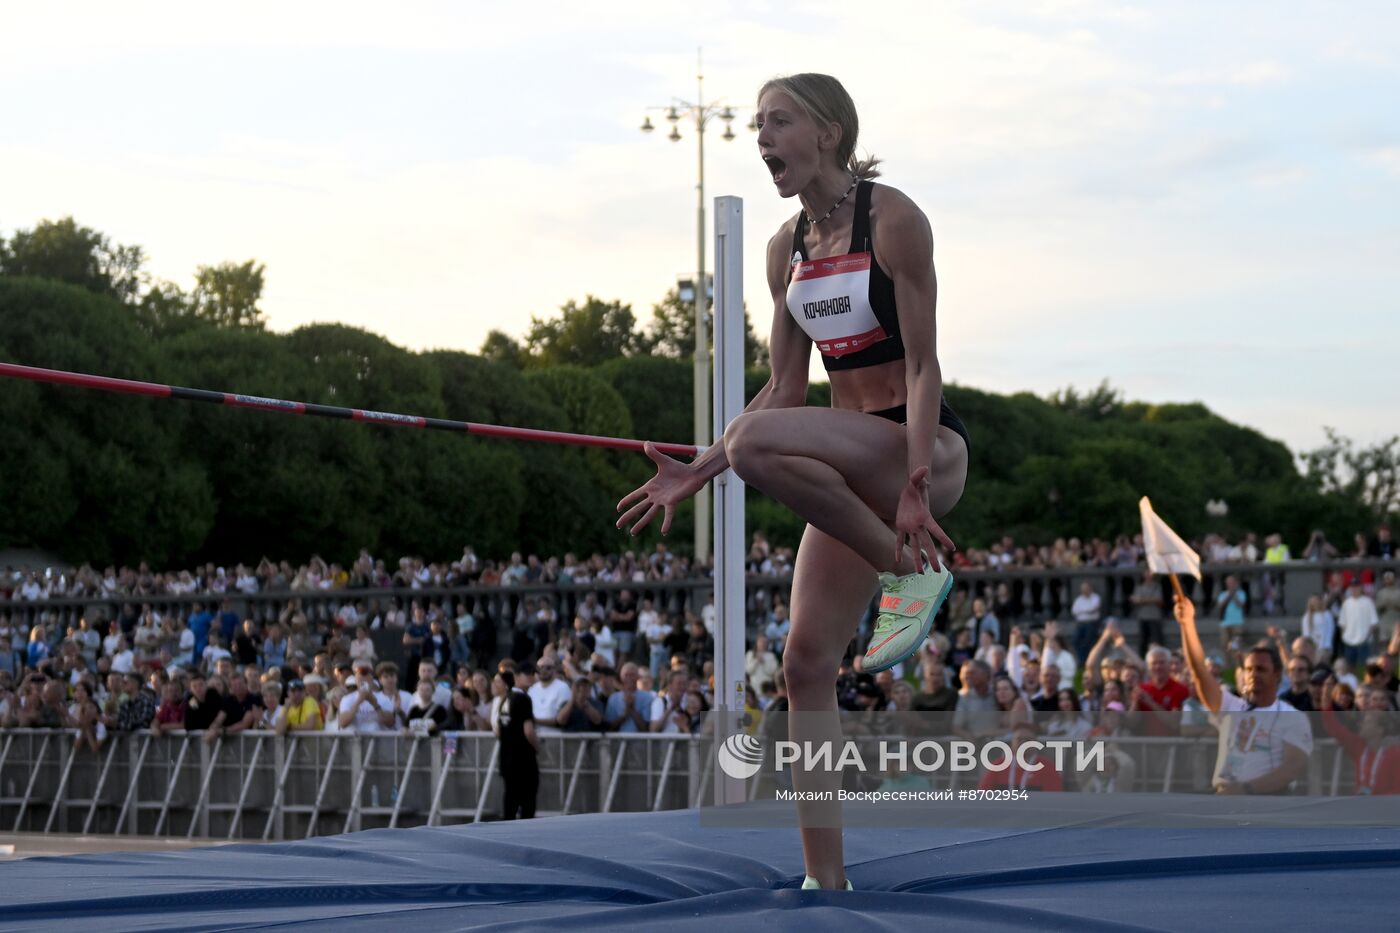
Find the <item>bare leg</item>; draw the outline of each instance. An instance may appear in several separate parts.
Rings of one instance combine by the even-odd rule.
[[[846,545],[873,568],[903,574],[913,572],[912,554],[906,549],[896,560],[896,536],[889,526],[908,477],[905,427],[857,412],[814,408],[793,408],[745,413],[725,433],[725,447],[731,466],[747,482],[780,501],[812,525]],[[967,453],[959,437],[942,428],[931,468],[930,508],[936,518],[948,512],[961,494],[966,475]]]
[[[834,686],[839,663],[878,584],[875,570],[852,550],[819,529],[808,526],[799,549],[792,591],[792,625],[782,660],[792,714],[789,718],[789,738],[796,742],[840,741],[840,729]],[[806,871],[826,889],[842,889],[845,883],[840,803],[799,803],[798,812]],[[795,767],[792,772],[794,787],[802,791],[834,791],[840,787],[840,775],[820,771],[807,773]]]

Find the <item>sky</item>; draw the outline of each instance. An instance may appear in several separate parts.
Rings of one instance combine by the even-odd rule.
[[[764,243],[798,205],[777,196],[745,124],[758,87],[773,74],[823,70],[843,80],[861,113],[860,148],[884,159],[882,181],[907,192],[931,219],[939,281],[939,355],[946,381],[1000,393],[1094,387],[1105,378],[1131,400],[1200,403],[1302,451],[1322,444],[1326,425],[1364,444],[1400,433],[1400,104],[1400,6],[1385,2],[1120,2],[1070,0],[886,3],[429,3],[22,3],[0,2],[0,78],[7,90],[0,142],[0,236],[64,214],[148,253],[151,274],[190,287],[196,265],[255,258],[268,267],[263,307],[273,330],[332,320],[370,329],[405,347],[477,350],[491,328],[522,337],[531,322],[587,295],[630,303],[639,319],[696,265],[696,138],[693,124],[672,144],[660,106],[698,100],[696,50],[703,47],[704,99],[731,103],[739,113],[732,143],[706,133],[706,195],[744,198],[745,298],[756,330],[766,335],[774,312],[762,275]],[[663,131],[638,132],[647,114]]]

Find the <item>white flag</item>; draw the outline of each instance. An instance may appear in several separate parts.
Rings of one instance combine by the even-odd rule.
[[[1199,580],[1201,576],[1199,555],[1190,548],[1153,510],[1148,497],[1144,496],[1140,501],[1140,508],[1144,543],[1148,565],[1152,572],[1160,574],[1173,573],[1189,574]]]

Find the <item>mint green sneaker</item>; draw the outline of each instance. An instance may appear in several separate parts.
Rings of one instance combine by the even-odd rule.
[[[805,876],[804,880],[801,886],[801,890],[821,890],[821,886],[816,879],[810,876]],[[844,891],[853,891],[852,883],[846,878]]]
[[[881,572],[882,595],[880,609],[863,663],[863,672],[875,673],[890,668],[912,655],[928,636],[938,609],[951,591],[954,575],[940,564],[936,570],[928,562],[924,572],[900,576]]]

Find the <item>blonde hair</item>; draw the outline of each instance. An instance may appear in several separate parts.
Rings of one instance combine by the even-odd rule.
[[[772,78],[759,89],[758,100],[771,90],[788,95],[820,128],[835,123],[840,127],[841,133],[836,152],[837,161],[857,178],[868,179],[877,177],[881,173],[875,168],[881,161],[872,156],[862,159],[856,158],[855,151],[859,126],[855,105],[848,92],[836,78],[820,73],[802,73]]]

